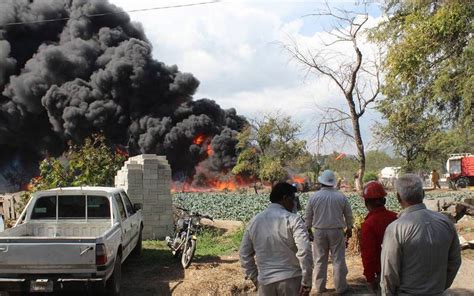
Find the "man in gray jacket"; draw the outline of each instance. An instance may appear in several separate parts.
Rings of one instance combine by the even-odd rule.
[[[440,295],[450,287],[456,275],[461,263],[460,245],[454,224],[445,215],[427,209],[423,203],[424,193],[421,180],[417,175],[408,174],[399,178],[396,182],[397,197],[403,210],[399,215],[399,219],[391,223],[387,228],[384,235],[381,258],[381,287],[383,295]]]
[[[247,278],[251,280],[257,286],[259,295],[267,295],[271,296],[286,295],[290,296],[299,295],[309,295],[312,284],[312,271],[313,265],[311,247],[307,231],[301,217],[291,212],[294,208],[296,188],[287,183],[279,183],[274,186],[270,195],[271,204],[262,212],[255,216],[249,223],[244,234],[240,249],[240,261]]]
[[[326,291],[327,271],[329,251],[333,260],[333,266],[334,282],[336,293],[344,293],[349,289],[346,278],[348,271],[345,259],[345,252],[346,242],[345,237],[349,238],[352,232],[353,222],[352,211],[349,202],[345,195],[335,188],[336,182],[335,174],[330,170],[326,170],[319,176],[318,180],[322,187],[321,190],[317,191],[309,200],[306,209],[306,216],[305,220],[307,228],[311,232],[314,228],[314,240],[313,244],[314,250],[315,277],[316,291],[319,293]],[[346,228],[346,232],[344,234],[344,228]]]

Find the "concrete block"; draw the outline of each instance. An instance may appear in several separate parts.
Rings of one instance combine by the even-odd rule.
[[[159,215],[153,214],[149,214],[145,216],[144,217],[144,222],[145,220],[147,224],[153,226],[153,225],[157,225],[160,221]]]
[[[158,174],[156,173],[151,173],[146,175],[145,174],[144,179],[148,179],[157,181],[158,179]]]
[[[158,185],[156,181],[154,180],[144,180],[143,185],[144,189],[150,189],[148,190],[154,189],[158,189]]]
[[[142,159],[157,159],[158,156],[155,154],[142,154],[138,156]]]
[[[171,234],[168,231],[168,229],[166,227],[156,226],[154,227],[153,228],[153,235],[157,238],[161,238],[166,237],[164,236]]]
[[[165,184],[161,184],[157,186],[158,190],[159,191],[163,193],[165,193],[169,191],[170,191],[170,184],[164,185]]]
[[[159,220],[167,223],[170,221],[171,221],[171,215],[164,214],[159,216]]]
[[[172,201],[169,199],[158,199],[158,204],[161,206],[165,208],[169,208],[171,210],[172,205]]]
[[[151,178],[150,175],[152,175],[157,174],[157,170],[156,169],[152,169],[148,168],[150,169],[143,170],[143,175],[145,179],[149,179]]]
[[[153,164],[158,165],[162,162],[157,158],[152,158],[154,159],[145,159],[144,162],[145,163]]]
[[[170,192],[171,184],[171,170],[165,156],[159,156],[152,154],[139,155],[129,158],[118,172],[114,180],[117,187],[124,188],[128,194],[133,204],[138,202],[143,204],[143,208],[142,212],[144,217],[145,225],[143,236],[146,239],[152,239],[165,236],[172,232],[173,228],[172,205],[172,200]]]
[[[144,207],[150,207],[155,206],[159,204],[159,201],[156,199],[150,199],[145,196],[143,199]]]
[[[138,164],[127,164],[127,170],[131,171],[132,170],[140,170],[142,169],[142,165]]]

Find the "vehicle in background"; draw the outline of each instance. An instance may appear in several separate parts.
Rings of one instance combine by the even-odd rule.
[[[449,175],[449,183],[451,188],[456,189],[461,188],[465,188],[469,186],[474,186],[474,155],[467,153],[461,153],[459,154],[450,154],[448,159],[446,163],[446,169]]]
[[[396,179],[398,178],[401,171],[401,167],[384,167],[380,172],[379,177],[379,181],[383,184],[385,188],[388,188],[393,189],[395,184]]]
[[[93,295],[107,294],[112,295],[120,295],[121,287],[121,264],[132,254],[139,255],[141,251],[141,243],[143,222],[140,203],[133,206],[124,190],[110,187],[70,187],[37,192],[32,197],[13,228],[0,232],[0,291],[17,292],[48,292],[82,289]]]

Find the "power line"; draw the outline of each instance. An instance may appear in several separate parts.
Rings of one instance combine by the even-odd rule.
[[[83,15],[80,17],[88,17],[90,18],[111,15],[129,13],[149,11],[158,10],[187,7],[205,5],[210,4],[214,4],[219,2],[222,0],[212,0],[214,1],[203,2],[184,4],[164,6],[149,8],[137,9],[125,11],[116,11],[112,12],[100,13],[87,15]],[[44,23],[61,21],[65,21],[71,19],[75,19],[70,17],[62,17],[64,18],[59,18],[40,20],[35,21],[17,22],[13,22],[4,24],[0,24],[0,27],[6,27],[11,26],[31,24]]]

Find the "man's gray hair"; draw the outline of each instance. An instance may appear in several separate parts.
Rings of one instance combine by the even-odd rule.
[[[414,174],[405,174],[397,179],[395,184],[396,190],[402,200],[411,203],[419,203],[423,201],[424,195],[422,180],[418,176]]]

